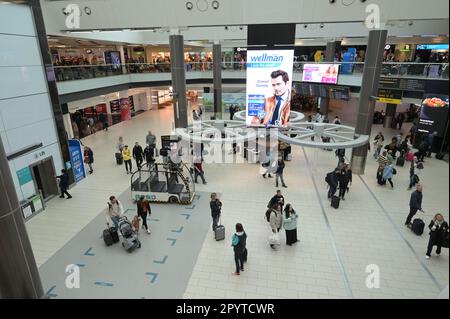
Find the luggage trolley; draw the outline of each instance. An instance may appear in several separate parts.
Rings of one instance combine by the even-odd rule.
[[[194,179],[189,168],[186,164],[182,163],[177,164],[169,163],[154,162],[142,167],[141,170],[134,172],[131,178],[131,193],[132,199],[137,201],[143,195],[149,202],[166,203],[191,204],[195,194],[195,186]]]

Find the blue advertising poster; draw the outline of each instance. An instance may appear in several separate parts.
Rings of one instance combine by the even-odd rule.
[[[72,139],[70,140],[69,141],[69,149],[72,166],[75,182],[79,182],[80,181],[84,178],[86,177],[83,160],[83,154],[81,146],[79,140]]]
[[[20,186],[24,185],[31,181],[32,181],[32,177],[31,172],[29,167],[26,167],[16,171]]]
[[[343,62],[344,62],[341,67],[341,74],[352,74],[354,64],[348,62],[355,62],[356,56],[356,48],[349,48],[346,53],[343,54]]]

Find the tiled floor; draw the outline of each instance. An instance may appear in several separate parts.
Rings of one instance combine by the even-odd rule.
[[[402,226],[407,214],[410,193],[407,189],[409,166],[399,168],[394,180],[395,188],[376,186],[375,176],[376,163],[369,158],[365,175],[355,176],[349,195],[338,210],[331,209],[326,197],[325,174],[336,166],[334,152],[293,147],[293,161],[287,163],[285,179],[289,188],[283,191],[286,199],[300,214],[298,233],[301,242],[292,247],[283,245],[279,251],[272,251],[268,245],[269,227],[264,217],[267,202],[276,191],[274,179],[264,179],[260,176],[258,164],[204,164],[208,185],[197,187],[200,191],[221,193],[224,205],[222,222],[226,227],[226,241],[216,242],[211,231],[205,239],[185,293],[184,298],[436,298],[449,281],[449,267],[448,250],[444,248],[442,256],[426,260],[424,256],[429,234],[418,237]],[[122,193],[130,184],[123,167],[116,167],[114,160],[114,146],[118,136],[123,135],[127,143],[144,142],[146,131],[150,128],[158,135],[170,133],[172,109],[146,112],[129,122],[112,127],[108,133],[101,132],[85,139],[84,144],[91,146],[95,153],[95,172],[71,191],[75,197],[71,200],[54,199],[50,202],[47,211],[33,218],[27,225],[37,261],[41,265],[102,211],[109,195]],[[425,168],[420,177],[424,187],[424,219],[427,224],[435,213],[442,212],[448,220],[448,164],[434,159],[426,160]],[[249,259],[245,273],[238,277],[232,276],[234,262],[230,240],[236,222],[242,222],[248,235]],[[380,289],[366,288],[366,266],[375,264],[380,268]],[[343,107],[341,118],[352,118]],[[385,129],[387,137],[395,132]]]

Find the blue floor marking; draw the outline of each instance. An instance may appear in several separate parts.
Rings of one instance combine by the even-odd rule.
[[[178,239],[168,238],[167,239],[168,241],[172,241],[171,247],[172,246],[174,246],[177,240]]]
[[[158,273],[154,273],[148,272],[145,274],[152,277],[151,282],[152,283],[154,283],[155,282],[157,277],[158,277]]]
[[[189,209],[190,210],[194,209],[196,205],[194,203],[193,205],[189,207],[185,207],[185,209]]]
[[[100,286],[110,287],[114,286],[114,284],[106,282],[98,282],[98,281],[93,284]]]
[[[55,286],[53,286],[47,291],[46,295],[51,298],[53,297],[57,297],[59,295],[52,293],[54,294],[50,293],[56,288],[56,284]]]
[[[161,220],[159,219],[148,219],[151,221],[156,221],[157,222]]]
[[[79,267],[84,267],[87,265],[83,264],[75,264]]]
[[[181,215],[186,217],[186,219],[189,219],[190,218],[190,214],[181,214]]]
[[[159,264],[165,264],[168,258],[167,254],[166,257],[165,255],[161,261],[154,260],[153,262]]]
[[[84,255],[89,256],[95,256],[95,254],[91,253],[92,248],[89,248],[84,254]]]
[[[180,233],[183,231],[184,227],[182,227],[184,226],[180,227],[180,229],[176,230],[171,230],[171,232]]]

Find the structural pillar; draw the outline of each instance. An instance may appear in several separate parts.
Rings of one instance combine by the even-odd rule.
[[[214,101],[214,117],[217,119],[222,119],[222,77],[221,70],[222,72],[221,63],[221,58],[222,60],[221,51],[221,46],[219,42],[214,42],[213,47],[213,79]]]
[[[45,295],[43,289],[40,279],[38,270],[26,229],[13,181],[1,138],[0,139],[0,228],[0,299],[36,299],[41,298]]]
[[[355,132],[355,134],[370,135],[373,121],[373,117],[378,89],[382,63],[383,59],[383,53],[387,37],[387,30],[371,30],[369,33],[368,43],[365,60],[359,103],[357,122]],[[364,174],[364,173],[368,150],[368,144],[353,149],[351,163],[352,171],[357,174]]]
[[[171,58],[171,72],[173,92],[174,118],[175,128],[186,128],[188,124],[188,111],[186,95],[185,70],[184,57],[184,45],[183,36],[178,34],[172,34],[169,39]]]
[[[327,43],[326,48],[324,60],[326,62],[334,62],[336,49],[337,45],[340,42],[333,41]],[[319,107],[322,114],[326,117],[328,117],[330,100],[329,97],[321,97],[319,100]]]
[[[386,106],[386,112],[384,121],[383,126],[385,128],[392,128],[392,124],[394,117],[395,119],[397,104],[392,104],[388,103]]]

